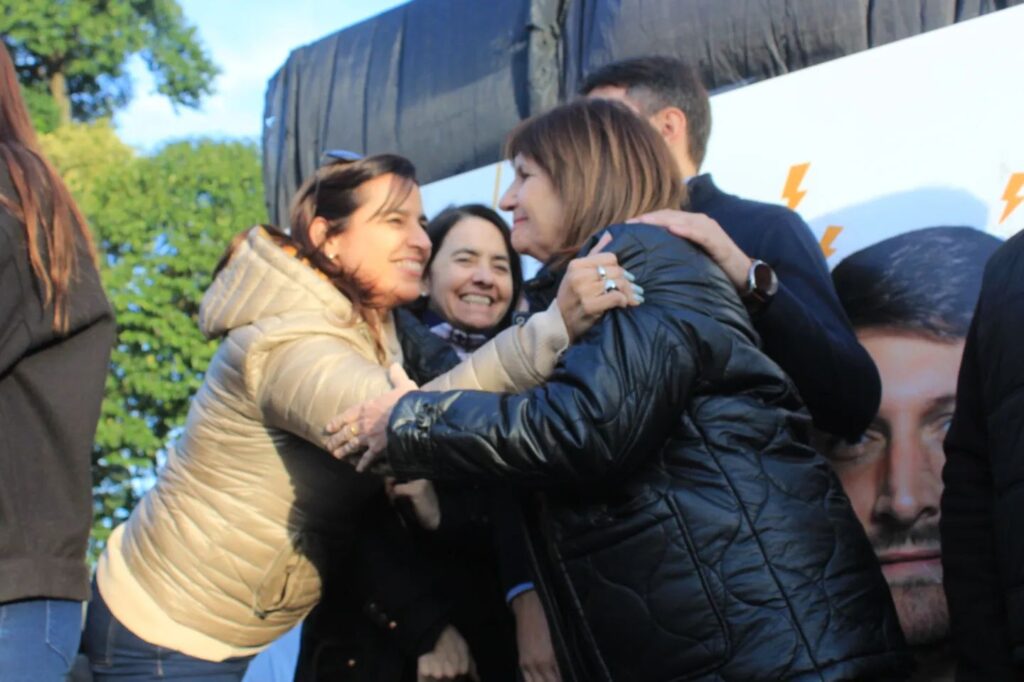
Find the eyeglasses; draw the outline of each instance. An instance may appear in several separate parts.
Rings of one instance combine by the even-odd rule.
[[[325,150],[321,157],[317,172],[316,181],[313,196],[314,214],[319,206],[319,198],[320,176],[318,172],[321,168],[340,163],[350,163],[364,159],[363,155],[352,151],[341,149]]]

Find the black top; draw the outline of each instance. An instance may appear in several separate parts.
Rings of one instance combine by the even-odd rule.
[[[908,661],[892,600],[872,548],[827,460],[796,440],[800,406],[787,376],[756,347],[755,333],[731,283],[698,248],[655,227],[612,227],[612,250],[646,290],[645,305],[611,311],[567,350],[549,381],[517,396],[471,391],[407,394],[396,403],[389,426],[388,457],[397,475],[454,481],[492,480],[545,490],[531,536],[539,539],[537,578],[556,606],[548,611],[554,638],[569,655],[563,678],[583,680],[668,680],[888,679],[905,675]]]
[[[853,440],[861,436],[877,413],[881,395],[880,379],[873,361],[857,340],[833,286],[823,254],[809,227],[796,213],[782,206],[752,201],[724,193],[716,187],[708,173],[694,178],[689,182],[690,210],[712,217],[748,256],[767,262],[778,273],[779,289],[768,307],[753,319],[754,327],[761,337],[764,351],[791,376],[818,429]]]
[[[945,589],[948,600],[954,648],[958,661],[958,680],[1007,680],[1024,678],[1024,537],[1020,525],[1024,514],[1024,286],[1024,233],[1019,233],[1000,248],[987,265],[977,308],[968,334],[958,382],[955,414],[945,442],[946,460],[940,522]]]
[[[0,206],[0,577],[0,603],[36,597],[86,600],[89,596],[89,575],[85,560],[88,538],[92,523],[91,458],[110,355],[116,332],[113,314],[84,241],[78,243],[78,273],[70,288],[70,328],[64,337],[52,330],[53,307],[43,308],[28,258],[23,225],[9,212]],[[18,199],[5,167],[0,168],[0,194],[14,202]]]

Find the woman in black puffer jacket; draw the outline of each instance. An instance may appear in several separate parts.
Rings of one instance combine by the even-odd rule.
[[[696,247],[652,226],[609,227],[620,264],[635,275],[647,302],[609,314],[565,354],[554,376],[542,387],[516,396],[480,392],[408,393],[395,404],[387,431],[387,461],[399,477],[441,480],[499,480],[540,490],[527,515],[543,594],[563,655],[562,678],[586,681],[901,679],[909,663],[889,593],[868,541],[828,463],[799,438],[806,424],[790,380],[763,352],[743,306],[725,275]],[[549,265],[527,290],[532,307],[542,306],[556,288],[564,258],[591,248],[599,228],[647,211],[679,204],[683,187],[656,131],[616,103],[584,99],[525,122],[511,136],[508,148],[518,176],[502,202],[515,216],[514,242],[520,250],[545,259]],[[383,430],[378,403],[343,421],[342,431],[375,434]],[[349,451],[367,437],[350,438]]]

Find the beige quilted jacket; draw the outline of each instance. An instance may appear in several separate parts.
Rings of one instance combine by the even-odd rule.
[[[350,324],[350,301],[312,269],[279,248],[255,227],[204,296],[199,321],[205,335],[224,338],[192,403],[184,434],[172,449],[156,485],[112,536],[97,569],[98,587],[114,615],[143,640],[210,661],[256,653],[303,618],[320,598],[320,579],[314,561],[333,532],[358,518],[359,506],[380,482],[335,460],[323,450],[326,421],[347,408],[389,390],[386,365],[402,358],[391,320],[385,327],[388,359],[384,367],[378,362],[366,323]],[[534,386],[550,373],[569,340],[560,314],[553,308],[521,327],[507,330],[427,387],[519,391]]]

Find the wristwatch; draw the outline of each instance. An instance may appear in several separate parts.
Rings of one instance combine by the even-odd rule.
[[[741,298],[748,308],[754,311],[762,310],[772,299],[778,289],[778,279],[773,269],[764,261],[753,259],[747,274],[747,287]]]

